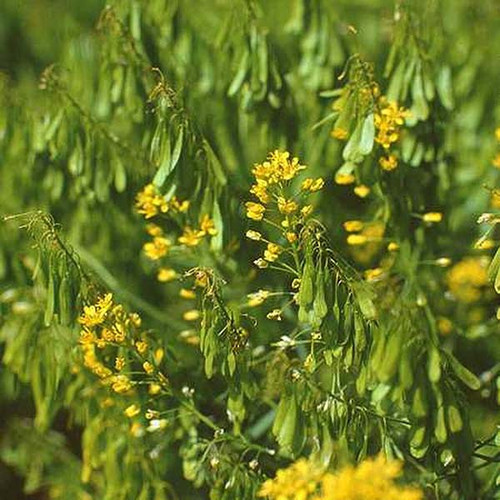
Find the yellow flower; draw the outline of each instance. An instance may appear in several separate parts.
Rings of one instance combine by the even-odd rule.
[[[500,127],[499,127],[497,128],[496,128],[495,132],[495,136],[497,141],[500,141]]]
[[[354,188],[354,192],[357,196],[361,198],[365,198],[370,192],[370,188],[367,186],[362,184],[360,185],[359,185]]]
[[[256,164],[252,170],[252,172],[258,182],[265,183],[265,185],[270,186],[281,181],[287,181],[292,179],[297,175],[299,171],[307,168],[299,163],[299,159],[295,157],[290,160],[290,153],[276,150],[268,154],[267,160],[261,164]]]
[[[84,306],[84,310],[83,314],[79,317],[78,321],[83,325],[87,327],[90,327],[98,325],[104,322],[106,315],[106,311],[101,311],[95,304],[90,306]]]
[[[136,196],[135,206],[138,213],[142,215],[147,219],[154,217],[159,213],[165,213],[169,210],[169,206],[166,200],[158,192],[156,187],[152,184],[148,184]]]
[[[351,184],[355,182],[355,177],[353,174],[337,173],[335,176],[335,183],[339,185],[347,185]]]
[[[321,178],[317,178],[312,184],[310,188],[311,193],[312,192],[315,192],[322,189],[324,186],[324,179],[320,177]]]
[[[382,157],[379,159],[379,163],[383,170],[387,171],[391,171],[397,168],[398,164],[397,158],[393,155],[391,154],[386,157]]]
[[[183,231],[183,235],[178,238],[178,242],[189,247],[197,246],[200,242],[203,235],[198,231],[194,230],[188,226],[186,226]]]
[[[150,383],[148,389],[148,393],[151,395],[157,395],[161,390],[161,388],[160,384],[154,383]]]
[[[158,348],[154,351],[153,356],[154,359],[156,364],[159,365],[163,359],[164,355],[164,351],[163,348]]]
[[[259,258],[254,261],[254,264],[261,269],[267,268],[269,264],[264,259],[260,258]]]
[[[269,262],[273,262],[277,260],[281,252],[281,248],[277,245],[273,243],[268,243],[267,248],[264,252],[264,259]]]
[[[247,295],[248,299],[247,305],[250,307],[255,307],[260,305],[269,297],[270,293],[269,291],[263,290],[258,290],[258,291]]]
[[[313,206],[311,205],[304,205],[306,206],[302,207],[301,211],[300,211],[303,217],[305,218],[309,216],[312,212],[313,210]]]
[[[381,268],[372,268],[374,269],[369,269],[364,271],[364,275],[366,280],[369,281],[375,281],[381,277],[385,271]]]
[[[134,404],[133,404],[129,406],[124,410],[124,414],[129,418],[132,418],[140,413],[140,408],[138,405]]]
[[[324,186],[324,179],[320,177],[320,178],[315,179],[311,178],[307,178],[302,182],[301,187],[302,190],[305,191],[315,192],[322,189]]]
[[[258,203],[250,202],[246,202],[245,206],[246,206],[247,211],[246,216],[251,219],[258,221],[262,220],[265,212],[265,207],[262,205]]]
[[[154,368],[152,364],[150,362],[146,361],[142,364],[144,371],[149,375],[153,373],[154,372]]]
[[[482,288],[488,283],[488,276],[487,271],[489,260],[487,257],[466,257],[451,268],[448,272],[446,279],[448,287],[453,296],[460,302],[467,303],[478,301],[481,297]]]
[[[183,201],[182,202],[178,200],[176,196],[174,196],[170,201],[170,205],[173,210],[183,213],[187,212],[188,209],[191,203],[187,200]]]
[[[289,214],[293,213],[298,210],[298,205],[295,201],[291,200],[287,200],[283,197],[278,197],[278,198],[277,202],[279,211],[284,214]]]
[[[395,242],[390,242],[387,247],[388,251],[389,251],[393,252],[398,250],[399,249],[399,245]]]
[[[96,336],[94,332],[91,331],[84,328],[82,331],[81,329],[79,341],[81,344],[88,345],[94,344],[96,340]]]
[[[422,219],[426,222],[433,223],[437,223],[442,221],[443,215],[442,213],[438,212],[430,212],[423,214]]]
[[[343,225],[344,229],[348,232],[355,232],[363,230],[364,224],[362,221],[358,220],[348,220],[343,223]]]
[[[251,187],[250,192],[256,196],[259,200],[261,203],[265,204],[269,203],[270,199],[270,196],[267,190],[267,182],[262,180],[258,179],[256,184]]]
[[[344,140],[347,138],[348,134],[347,130],[344,129],[340,127],[335,127],[331,132],[331,136],[336,139],[340,140]]]
[[[314,179],[312,178],[307,178],[303,180],[301,184],[301,189],[304,191],[308,191],[311,187],[314,181]]]
[[[374,122],[377,133],[374,140],[381,145],[385,149],[389,149],[393,143],[399,139],[399,130],[404,123],[404,119],[410,115],[409,111],[405,110],[403,107],[399,107],[396,102],[388,102],[385,97],[380,97],[379,102],[380,112],[374,114]]]
[[[155,224],[151,224],[153,223],[146,225],[146,230],[149,235],[154,236],[161,236],[163,235],[163,231],[161,227]]]
[[[176,279],[177,275],[176,271],[170,268],[160,268],[158,272],[157,277],[158,281],[163,282],[168,282],[173,280]]]
[[[162,237],[154,237],[152,242],[144,243],[143,249],[147,257],[152,260],[157,260],[166,255],[170,249],[171,243],[169,239]]]
[[[206,216],[205,214],[200,222],[200,232],[204,235],[209,235],[213,236],[217,234],[217,230],[215,228],[214,222],[206,213]]]
[[[183,319],[186,321],[195,321],[199,319],[200,315],[200,311],[195,309],[191,310],[189,310],[184,313],[183,315]]]
[[[120,356],[115,358],[115,368],[117,371],[121,371],[124,368],[125,364],[125,358]]]
[[[282,321],[282,315],[281,317],[282,311],[279,309],[275,309],[271,311],[266,315],[267,319],[279,321]]]
[[[140,340],[142,341],[137,341],[135,342],[135,346],[137,350],[140,354],[144,354],[146,351],[148,347],[148,343],[146,341]]]
[[[259,232],[252,230],[248,230],[246,233],[246,237],[252,240],[256,241],[260,241],[262,238],[261,232],[260,234]]]
[[[117,393],[122,394],[128,392],[132,387],[132,386],[131,382],[127,376],[123,375],[115,375],[112,379],[112,389]]]
[[[287,232],[285,236],[289,243],[293,243],[297,241],[298,237],[296,233],[294,232]]]
[[[366,243],[368,238],[364,235],[358,234],[349,234],[347,238],[347,241],[348,245],[354,245],[352,246],[358,245],[362,245]]]
[[[180,297],[186,299],[195,299],[196,297],[196,293],[192,290],[182,288],[179,293]]]

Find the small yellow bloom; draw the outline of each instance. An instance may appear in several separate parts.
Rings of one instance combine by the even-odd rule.
[[[154,352],[153,356],[155,361],[157,365],[159,365],[163,359],[164,355],[164,350],[161,348],[157,348]]]
[[[281,248],[277,245],[273,243],[268,243],[267,248],[264,253],[264,259],[269,262],[273,262],[277,260],[281,252]]]
[[[184,213],[189,209],[190,203],[188,200],[182,201],[178,200],[176,196],[174,196],[170,201],[170,205],[172,209],[179,212]]]
[[[384,271],[382,268],[372,268],[374,269],[369,269],[364,271],[365,279],[368,281],[375,281],[380,278],[383,275]]]
[[[423,214],[422,218],[425,222],[436,223],[441,222],[443,218],[443,214],[439,212],[429,212],[424,214]]]
[[[289,243],[293,243],[297,241],[298,237],[296,233],[294,232],[287,232],[286,235],[286,239],[287,239]]]
[[[134,404],[133,404],[129,406],[124,410],[124,414],[129,418],[132,418],[140,413],[140,408],[138,405]]]
[[[353,174],[337,173],[334,179],[336,184],[341,185],[347,185],[351,184],[355,182],[355,177]]]
[[[140,340],[142,341],[137,341],[135,342],[135,346],[137,350],[140,354],[144,354],[146,351],[148,347],[148,343],[146,341]]]
[[[123,375],[115,375],[112,380],[112,388],[116,393],[121,394],[128,392],[132,387],[132,386],[131,382],[127,376]]]
[[[293,213],[298,210],[298,205],[295,201],[291,200],[287,200],[283,197],[278,197],[278,198],[277,202],[279,211],[284,214],[289,214]]]
[[[370,192],[371,191],[369,187],[365,185],[361,184],[362,185],[359,185],[354,188],[354,192],[357,196],[361,198],[365,198]]]
[[[267,182],[262,180],[257,180],[257,184],[253,185],[250,190],[250,193],[254,194],[259,200],[261,203],[265,204],[269,203],[270,199],[270,196],[267,190]]]
[[[213,219],[211,219],[208,215],[204,215],[200,222],[200,231],[203,235],[207,235],[214,236],[217,234],[217,230],[215,229],[215,225]]]
[[[199,319],[200,315],[200,311],[195,309],[191,310],[189,310],[185,312],[184,311],[183,318],[186,321],[195,321]]]
[[[347,241],[348,245],[353,245],[353,246],[366,244],[365,243],[367,242],[367,237],[363,235],[359,234],[349,234],[347,238]]]
[[[255,307],[260,305],[269,297],[270,293],[269,291],[265,290],[258,290],[258,291],[247,295],[248,299],[247,305],[250,307]]]
[[[247,211],[246,216],[251,219],[254,220],[259,221],[263,219],[265,211],[265,207],[262,205],[258,203],[250,202],[246,202],[245,206]]]
[[[248,230],[246,233],[246,237],[252,240],[256,241],[260,241],[262,238],[261,232],[260,234],[259,232],[252,230]]]
[[[160,384],[154,383],[150,383],[148,389],[148,393],[151,395],[157,395],[161,390],[161,388]]]
[[[364,224],[362,221],[358,220],[348,220],[343,223],[343,225],[344,229],[348,232],[355,232],[363,230]]]
[[[115,368],[117,371],[121,371],[124,368],[125,364],[125,358],[120,356],[115,358]]]
[[[397,168],[398,164],[397,158],[393,155],[391,154],[386,157],[382,157],[379,159],[379,163],[383,170],[387,171],[391,171]]]
[[[303,180],[301,184],[301,189],[304,191],[308,191],[311,187],[314,181],[314,179],[312,178],[307,178]]]
[[[331,136],[336,139],[340,140],[344,140],[347,138],[348,134],[347,130],[344,129],[340,127],[335,127],[331,132]]]
[[[269,264],[264,259],[260,258],[257,259],[253,261],[254,264],[261,269],[267,268]]]
[[[317,178],[312,184],[309,191],[314,192],[321,190],[324,186],[325,182],[323,178],[319,177],[321,178]]]
[[[395,242],[390,242],[387,247],[388,251],[389,251],[393,252],[398,250],[399,249],[399,245]]]
[[[300,211],[303,217],[305,218],[309,216],[312,212],[313,210],[313,206],[311,205],[305,205]]]
[[[194,299],[196,298],[196,294],[193,290],[187,289],[182,288],[179,293],[180,297],[186,299]]]
[[[142,364],[144,371],[149,375],[153,373],[154,372],[154,368],[152,364],[150,362],[146,361]]]
[[[152,260],[157,260],[166,255],[170,249],[171,243],[167,238],[161,237],[154,237],[152,242],[146,243],[143,247],[146,256]]]
[[[169,282],[177,278],[177,274],[175,270],[170,268],[160,268],[158,272],[157,277],[158,281],[163,282]]]
[[[161,236],[163,235],[163,231],[161,227],[155,224],[154,224],[151,223],[146,226],[146,230],[148,234],[154,237],[157,236]]]
[[[279,309],[275,309],[271,311],[266,315],[267,319],[279,321],[282,321],[282,311]]]
[[[200,231],[195,231],[190,226],[186,226],[183,231],[183,235],[178,238],[178,242],[189,247],[197,246],[200,242],[203,235]]]
[[[500,127],[499,127],[497,128],[496,128],[495,132],[495,136],[497,141],[500,141]]]

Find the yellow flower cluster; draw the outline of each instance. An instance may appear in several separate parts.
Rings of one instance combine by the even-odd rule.
[[[258,198],[259,202],[248,201],[245,205],[246,209],[246,216],[250,219],[257,221],[263,220],[267,210],[279,214],[279,221],[266,221],[275,226],[282,227],[283,235],[287,242],[293,244],[298,240],[298,228],[313,211],[313,206],[309,204],[300,205],[300,200],[322,189],[325,185],[323,178],[307,178],[302,181],[299,192],[293,195],[290,194],[290,182],[305,168],[296,157],[291,157],[289,152],[276,151],[269,153],[266,161],[253,167],[252,172],[255,178],[255,183],[249,191]],[[263,241],[268,244],[262,257],[253,262],[260,268],[267,268],[270,262],[275,262],[284,250],[282,246],[264,239],[260,233],[250,229],[245,235],[250,239],[257,241]],[[267,205],[275,204],[274,210]]]
[[[402,464],[395,461],[388,461],[380,454],[378,457],[365,460],[355,467],[351,466],[344,467],[336,473],[324,472],[312,462],[304,459],[300,459],[285,470],[279,470],[275,478],[264,482],[258,495],[273,500],[423,500],[423,493],[417,488],[398,485],[395,481],[401,474]]]
[[[137,212],[142,215],[147,219],[149,219],[161,213],[166,213],[170,210],[178,212],[186,212],[189,207],[189,201],[179,201],[175,196],[168,202],[159,192],[157,188],[154,184],[147,184],[137,195],[135,205]]]
[[[482,288],[488,283],[487,269],[489,262],[488,257],[466,257],[453,266],[448,272],[446,278],[448,287],[453,296],[460,302],[465,303],[470,303],[478,301],[481,297]]]
[[[313,498],[313,496],[319,489],[320,483],[324,475],[323,471],[312,462],[303,458],[298,460],[287,468],[278,470],[275,477],[264,482],[258,494],[259,497],[265,497],[275,500],[307,500]]]
[[[115,392],[120,393],[128,392],[132,387],[132,383],[126,375],[115,373],[100,361],[96,349],[101,350],[110,345],[119,346],[130,342],[135,331],[141,324],[141,317],[135,313],[127,314],[122,305],[113,303],[113,295],[109,293],[98,298],[95,304],[84,306],[83,311],[78,320],[82,327],[79,340],[83,354],[83,362],[85,366],[102,380],[105,384],[110,385]],[[118,373],[124,368],[126,360],[122,357],[116,357],[114,367]]]
[[[388,153],[392,144],[398,141],[401,127],[404,123],[405,118],[410,117],[410,112],[394,102],[390,102],[382,95],[378,100],[378,112],[375,113],[374,120],[376,131],[375,141],[387,152],[387,156],[383,156],[379,159],[379,163],[382,169],[388,171],[394,170],[398,165],[398,161],[395,155]]]
[[[146,231],[153,237],[152,241],[146,242],[143,247],[143,251],[148,258],[152,260],[158,260],[167,255],[173,244],[171,240],[165,236],[162,228],[154,224],[149,224]],[[178,237],[178,243],[189,247],[193,247],[198,245],[204,236],[213,236],[217,234],[214,222],[208,215],[204,215],[201,219],[199,229],[193,229],[187,225],[184,229],[182,235]],[[159,281],[165,282],[175,278],[175,274],[169,273],[160,270],[161,275],[158,276]]]

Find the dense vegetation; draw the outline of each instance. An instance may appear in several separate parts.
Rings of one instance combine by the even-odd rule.
[[[500,109],[497,84],[500,80],[500,4],[495,0],[127,0],[72,2],[2,0],[0,7],[0,310],[1,393],[0,486],[5,498],[102,499],[248,499],[347,500],[500,499],[500,434],[497,427],[500,384],[498,211],[500,207]]]

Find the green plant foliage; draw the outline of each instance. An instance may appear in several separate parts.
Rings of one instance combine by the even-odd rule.
[[[500,498],[498,407],[500,403],[500,358],[498,296],[500,289],[499,208],[500,131],[499,80],[500,11],[496,0],[338,0],[125,0],[76,2],[4,0],[0,6],[0,281],[0,404],[2,408],[0,489],[10,498],[160,500],[205,498],[213,500],[362,498],[318,485],[386,464],[387,489],[399,474],[390,464],[397,460],[403,467],[401,500],[433,499],[468,500]],[[298,486],[272,495],[295,473]],[[365,492],[365,500],[382,498]]]

